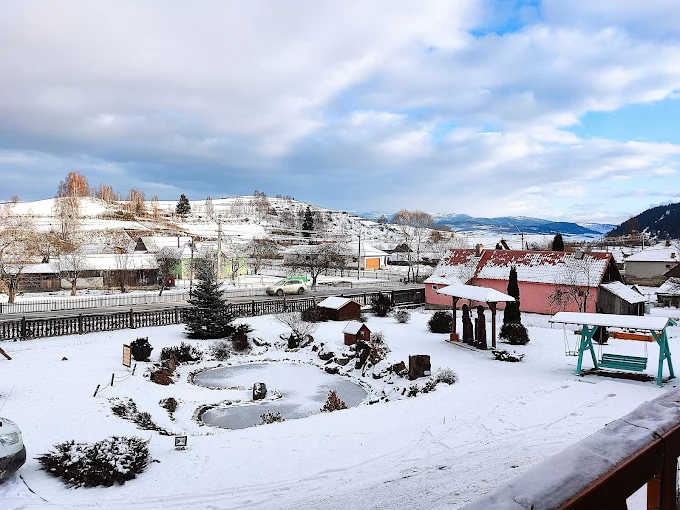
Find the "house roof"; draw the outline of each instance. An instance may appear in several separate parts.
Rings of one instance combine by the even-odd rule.
[[[454,285],[450,285],[436,291],[437,293],[447,295],[464,299],[468,299],[480,302],[511,302],[516,300],[513,297],[490,288],[469,285],[455,284]]]
[[[362,327],[365,327],[365,324],[357,321],[349,321],[343,330],[343,333],[351,334],[352,335],[356,335]]]
[[[360,246],[361,254],[362,257],[374,257],[387,256],[388,253],[378,249],[369,244],[362,242]],[[347,243],[348,249],[351,254],[357,254],[359,251],[359,247],[358,243],[354,242],[355,243]]]
[[[350,302],[353,302],[361,306],[361,304],[356,301],[349,298],[337,297],[338,296],[333,296],[327,298],[320,302],[317,306],[330,309],[335,309],[337,310],[343,307]]]
[[[472,280],[486,279],[507,281],[511,267],[516,267],[518,282],[544,283],[551,284],[563,282],[578,286],[596,286],[601,282],[612,256],[608,253],[587,253],[568,252],[509,250],[484,250],[478,258],[473,249],[455,249],[450,251],[450,256],[441,261],[425,283],[454,284],[464,284]]]
[[[661,294],[668,295],[680,295],[680,278],[670,278],[660,286],[657,291],[657,295]]]
[[[601,284],[602,287],[630,304],[641,303],[646,301],[645,297],[637,291],[632,288],[627,286],[621,282],[610,282],[608,283]]]
[[[655,262],[676,263],[680,262],[680,247],[671,242],[668,247],[664,242],[647,248],[637,253],[626,258],[626,262]]]
[[[192,238],[187,236],[176,237],[164,236],[142,236],[140,239],[148,251],[152,253],[157,252],[166,247],[177,248],[178,246],[183,246],[191,242]]]

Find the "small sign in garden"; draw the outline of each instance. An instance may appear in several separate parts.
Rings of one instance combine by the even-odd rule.
[[[127,367],[131,367],[131,349],[130,345],[123,345],[123,365]]]

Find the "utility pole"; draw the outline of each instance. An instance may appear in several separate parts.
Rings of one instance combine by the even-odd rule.
[[[219,284],[221,281],[221,265],[222,257],[221,242],[222,232],[221,225],[221,221],[222,220],[218,219],[217,243],[217,283]]]
[[[357,280],[361,279],[360,278],[360,271],[361,263],[360,265],[361,259],[361,237],[359,232],[358,237],[359,241],[358,242],[358,259],[357,265],[358,263],[358,269]]]
[[[192,297],[193,282],[194,264],[194,238],[195,237],[191,236],[190,247],[191,252],[190,257],[190,285],[189,296]]]

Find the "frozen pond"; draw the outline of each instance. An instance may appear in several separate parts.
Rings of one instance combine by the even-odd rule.
[[[284,419],[302,418],[319,412],[326,400],[330,390],[335,390],[340,398],[350,407],[356,406],[366,398],[367,393],[361,386],[342,376],[328,374],[319,368],[308,365],[287,363],[254,363],[252,364],[217,368],[204,371],[194,377],[194,384],[208,387],[225,388],[241,386],[251,390],[254,383],[261,382],[266,384],[269,396],[273,389],[282,394],[282,398],[271,401],[235,405],[212,408],[203,413],[201,419],[206,424],[232,429],[241,429],[259,424],[261,415],[267,412],[279,412]]]

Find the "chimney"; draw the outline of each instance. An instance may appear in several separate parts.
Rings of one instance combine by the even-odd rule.
[[[475,245],[475,255],[479,257],[480,256],[481,256],[484,250],[484,248],[483,244],[480,243]]]
[[[583,257],[583,252],[581,249],[577,249],[575,252],[574,257],[577,259],[582,259]]]

